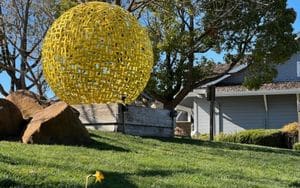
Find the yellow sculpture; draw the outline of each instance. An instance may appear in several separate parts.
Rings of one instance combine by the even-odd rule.
[[[122,102],[121,97],[126,96],[125,103],[130,103],[134,101],[143,90],[149,79],[153,64],[153,54],[150,40],[145,29],[141,27],[135,17],[125,10],[120,7],[100,2],[92,2],[79,5],[69,10],[57,19],[48,31],[44,41],[42,55],[43,69],[45,78],[56,95],[62,100],[70,104]]]

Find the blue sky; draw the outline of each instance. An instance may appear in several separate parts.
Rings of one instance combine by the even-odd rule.
[[[294,24],[293,25],[295,34],[296,32],[300,32],[300,0],[288,0],[288,7],[294,8],[294,9],[297,13],[297,18]],[[10,87],[9,86],[9,80],[8,80],[6,75],[2,73],[1,75],[0,73],[0,83],[6,88]],[[224,61],[223,60],[223,57],[212,52],[207,53],[208,57],[211,57],[216,60],[220,62]],[[0,93],[0,97],[2,96]],[[51,95],[50,92],[49,94]]]
[[[297,13],[297,18],[293,26],[294,26],[294,31],[296,32],[300,32],[300,0],[288,0],[288,7],[290,7],[294,8],[294,9]]]

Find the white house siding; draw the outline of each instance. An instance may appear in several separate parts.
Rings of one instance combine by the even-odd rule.
[[[193,126],[194,126],[192,130],[196,133],[205,134],[209,133],[210,129],[209,125],[210,121],[210,103],[204,98],[199,98],[194,100],[194,109],[193,107],[194,113],[194,121]],[[219,122],[220,124],[219,111],[219,106],[217,101],[215,104],[215,115],[214,122],[215,120],[214,129],[214,133],[217,134],[221,131],[220,129]]]
[[[249,129],[261,129],[268,128],[266,129],[280,128],[287,123],[292,122],[297,120],[296,101],[296,95],[271,95],[267,96],[268,110],[266,113],[263,96],[247,96],[225,97],[219,97],[216,99],[215,118],[215,133],[218,134],[221,132],[227,133],[231,133]],[[201,134],[209,133],[209,102],[204,99],[196,99],[194,105],[194,113],[198,114],[194,116],[195,118],[195,129]]]
[[[285,63],[277,65],[277,69],[276,67],[278,73],[276,77],[275,79],[274,77],[274,82],[279,82],[296,81],[300,81],[300,77],[297,74],[297,62],[299,62],[300,60],[300,53],[296,53],[298,54],[294,54],[289,60],[288,59]],[[229,85],[233,84],[234,85],[243,83],[245,75],[246,75],[247,69],[246,69],[233,75],[222,81],[222,84]]]
[[[220,107],[219,122],[219,126],[220,132],[228,133],[237,132],[242,130],[249,129],[265,128],[265,110],[264,105],[263,96],[247,96],[243,97],[226,97],[218,98],[217,100]]]
[[[275,95],[271,96],[267,96],[269,112],[268,110],[268,128],[280,128],[285,124],[289,123],[290,122],[297,121],[296,96],[297,95]]]
[[[299,81],[300,79],[297,74],[297,61],[300,61],[300,53],[296,53],[298,54],[295,54],[287,61],[283,64],[278,65],[277,67],[277,71],[278,73],[275,79],[274,78],[274,82],[278,82],[295,81]]]
[[[264,105],[263,96],[244,96],[242,97],[219,97],[216,99],[215,118],[215,133],[218,134],[221,132],[228,133],[236,132],[247,129],[265,128],[266,124],[266,117]],[[197,99],[194,104],[194,110],[197,114],[195,117],[195,126],[199,125],[198,126],[198,132],[201,134],[209,133],[209,102],[204,99]]]
[[[194,131],[201,134],[209,133],[209,102],[205,99],[195,99],[194,104],[194,114],[197,114],[195,115],[194,116]]]
[[[298,120],[296,105],[296,94],[290,95],[292,94],[279,95],[284,93],[284,88],[274,92],[271,87],[272,95],[267,95],[267,113],[266,111],[263,94],[265,94],[268,90],[261,92],[256,92],[259,94],[255,96],[245,96],[252,93],[248,91],[238,93],[244,96],[242,96],[218,97],[216,98],[215,129],[216,133],[223,132],[227,133],[240,131],[246,129],[269,128],[280,128],[285,124]],[[300,63],[300,53],[297,53],[284,63],[277,66],[278,76],[274,79],[274,83],[296,82],[300,82]],[[194,126],[195,128],[194,132],[207,133],[209,132],[209,102],[202,98],[194,100]],[[230,76],[218,83],[219,86],[233,86],[242,84],[247,71],[247,68]],[[299,89],[291,84],[291,90],[296,89],[292,92],[298,93]],[[198,87],[199,91],[195,90],[195,92],[199,92],[197,95],[203,94]],[[228,92],[235,94],[234,90]]]

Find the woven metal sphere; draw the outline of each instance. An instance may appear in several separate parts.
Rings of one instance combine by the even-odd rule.
[[[153,53],[151,43],[146,30],[140,26],[136,18],[128,12],[120,7],[100,2],[91,2],[82,4],[70,9],[57,19],[48,31],[44,41],[42,52],[42,59],[44,75],[49,85],[56,95],[62,100],[70,104],[89,103],[100,103],[121,102],[122,96],[125,96],[125,103],[130,103],[134,101],[143,90],[149,79],[153,64]]]

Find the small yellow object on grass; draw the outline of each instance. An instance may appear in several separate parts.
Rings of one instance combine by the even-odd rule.
[[[104,178],[104,176],[101,172],[97,171],[96,170],[96,174],[94,174],[95,179],[96,178],[95,182],[100,182],[101,183]]]
[[[90,177],[95,177],[95,183],[99,182],[99,183],[103,182],[101,181],[104,180],[104,176],[102,172],[98,171],[97,170],[95,174],[91,174],[86,177],[86,181],[85,188],[89,187],[88,186],[88,181]]]

